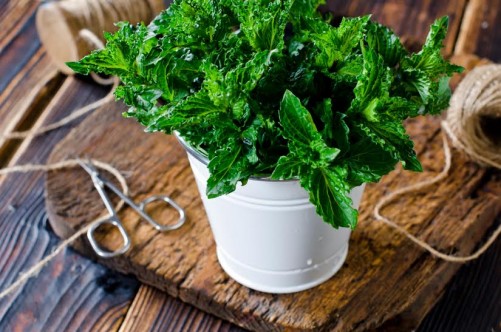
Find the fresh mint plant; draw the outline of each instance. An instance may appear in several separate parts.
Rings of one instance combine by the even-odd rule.
[[[438,114],[447,107],[450,98],[449,77],[462,69],[443,59],[441,52],[448,25],[448,17],[439,18],[432,26],[423,49],[417,53],[409,53],[391,30],[370,20],[369,16],[343,19],[339,26],[332,26],[326,17],[317,12],[318,0],[177,0],[147,26],[118,23],[119,30],[113,34],[106,33],[106,47],[68,65],[78,73],[87,74],[92,71],[117,76],[123,81],[114,94],[131,107],[124,115],[135,118],[151,132],[159,131],[171,134],[176,129],[192,146],[208,156],[210,175],[206,194],[212,198],[232,192],[240,180],[244,185],[251,176],[268,176],[275,180],[297,179],[309,193],[311,201],[325,221],[335,227],[356,227],[358,213],[347,195],[352,188],[366,182],[377,182],[400,162],[406,170],[419,171],[423,170],[402,122],[407,118],[428,114]]]

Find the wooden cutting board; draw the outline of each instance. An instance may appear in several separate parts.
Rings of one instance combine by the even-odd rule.
[[[120,215],[132,239],[132,249],[123,256],[111,259],[96,258],[83,236],[74,246],[80,252],[117,271],[134,275],[139,279],[203,310],[251,330],[311,330],[362,331],[376,328],[406,330],[416,327],[440,296],[445,286],[460,266],[435,259],[399,234],[373,219],[371,213],[376,202],[388,192],[432,176],[441,170],[444,164],[439,118],[419,118],[408,122],[407,126],[426,171],[421,174],[403,172],[400,168],[376,185],[369,185],[364,194],[359,225],[351,237],[349,254],[345,265],[333,278],[316,288],[295,294],[275,295],[261,293],[237,284],[223,272],[216,259],[214,240],[184,151],[174,138],[161,134],[147,134],[134,120],[122,118],[123,105],[110,103],[95,112],[75,129],[54,149],[49,162],[82,156],[89,156],[112,164],[126,174],[132,197],[138,201],[153,194],[167,194],[176,200],[187,211],[187,223],[180,229],[167,233],[159,233],[138,217],[133,210],[126,209]],[[482,169],[455,150],[450,176],[426,193],[407,195],[383,211],[420,238],[442,251],[463,255],[473,251],[493,226],[494,220],[501,210],[501,173]],[[48,173],[46,184],[46,204],[50,222],[55,232],[64,239],[104,211],[104,207],[88,176],[83,170],[77,168]],[[121,241],[118,231],[105,231],[98,233],[101,243],[114,247]],[[169,211],[158,208],[151,212],[159,219],[170,219]]]

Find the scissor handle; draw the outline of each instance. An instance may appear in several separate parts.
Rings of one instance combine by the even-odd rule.
[[[150,217],[145,219],[155,228],[160,231],[166,231],[178,229],[180,227],[185,223],[186,219],[185,213],[184,209],[179,206],[176,202],[169,197],[164,195],[156,195],[148,197],[139,204],[139,208],[143,213],[147,215],[146,210],[145,212],[145,207],[149,204],[156,201],[163,201],[175,209],[179,213],[179,217],[176,223],[172,225],[164,225],[160,224]]]
[[[100,221],[93,223],[87,232],[87,236],[90,243],[97,255],[104,258],[110,258],[118,256],[123,254],[129,250],[131,243],[130,239],[128,235],[121,222],[115,216],[111,216],[110,218]],[[101,248],[95,238],[94,233],[97,228],[104,224],[108,224],[118,228],[123,239],[123,246],[115,251],[108,251]]]

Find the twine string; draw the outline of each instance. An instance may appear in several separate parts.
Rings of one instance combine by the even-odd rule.
[[[14,292],[18,288],[25,284],[31,278],[37,276],[42,269],[47,265],[61,252],[76,241],[78,238],[86,233],[94,223],[107,220],[110,216],[103,216],[95,219],[80,229],[68,238],[63,241],[48,255],[24,273],[21,273],[19,278],[7,288],[0,293],[0,300]],[[12,173],[26,173],[36,171],[46,171],[57,170],[79,166],[78,159],[71,159],[55,163],[43,165],[31,164],[22,165],[6,168],[0,170],[0,175]],[[128,195],[129,189],[126,179],[116,168],[109,164],[92,158],[91,163],[100,169],[105,170],[112,174],[118,181],[124,194]],[[118,212],[124,207],[124,201],[120,200],[114,208]]]
[[[0,139],[23,139],[29,137],[33,137],[41,135],[64,126],[113,100],[114,98],[114,92],[119,83],[119,79],[116,77],[111,77],[105,80],[93,72],[92,78],[99,84],[104,85],[113,84],[107,95],[100,99],[94,102],[84,106],[74,111],[69,115],[58,121],[42,127],[28,130],[0,134]],[[88,43],[94,45],[99,48],[103,48],[104,45],[93,32],[87,29],[82,29],[79,34],[80,37],[86,39]]]
[[[483,129],[482,119],[501,122],[501,65],[496,64],[478,67],[471,71],[462,81],[451,99],[451,104],[444,127],[451,139],[454,145],[465,152],[475,161],[483,165],[501,169],[501,134],[499,131],[495,133],[489,133]]]
[[[141,22],[149,22],[156,14],[151,2],[147,0],[128,0],[114,1],[92,0],[66,0],[57,4],[71,19],[72,24],[80,29],[88,29],[100,42],[104,41],[101,37],[104,31],[115,31],[114,23],[126,20],[133,24]],[[89,49],[79,50],[79,57],[85,56]],[[74,36],[77,40],[81,36]],[[95,44],[91,44],[91,50]],[[156,0],[158,3],[162,0]]]
[[[452,164],[452,158],[449,144],[445,135],[443,135],[443,146],[445,162],[442,171],[435,176],[417,183],[397,190],[380,199],[374,208],[373,214],[375,219],[382,222],[391,228],[406,236],[410,240],[423,249],[427,251],[434,256],[448,262],[457,263],[463,263],[477,259],[490,248],[490,246],[494,243],[501,233],[501,225],[496,229],[488,239],[480,248],[470,255],[466,256],[461,256],[451,255],[438,251],[426,242],[418,238],[392,220],[382,214],[381,210],[395,201],[399,198],[407,194],[419,192],[447,178],[449,172]],[[444,121],[441,128],[448,128],[448,124]],[[448,134],[447,129],[444,131]]]
[[[487,117],[500,121],[501,117],[501,65],[494,64],[475,68],[460,83],[452,97],[446,120],[441,123],[442,130],[449,137],[456,148],[463,151],[474,161],[484,166],[491,167],[501,170],[501,145],[482,128],[482,117]],[[443,135],[443,146],[445,157],[445,164],[443,169],[439,174],[432,178],[398,190],[382,198],[374,208],[373,213],[375,219],[382,222],[403,234],[413,242],[433,255],[448,262],[463,263],[476,259],[486,252],[489,248],[501,234],[501,225],[497,227],[485,243],[471,255],[465,256],[448,255],[435,249],[424,241],[419,239],[394,221],[382,215],[381,210],[392,203],[398,198],[406,194],[418,192],[446,178],[451,167],[451,154],[447,136]]]
[[[79,118],[113,100],[113,94],[115,89],[119,83],[119,79],[115,77],[110,77],[113,85],[108,94],[102,98],[94,102],[84,106],[74,111],[69,115],[58,121],[45,126],[25,131],[12,132],[0,135],[0,138],[7,139],[21,139],[38,136],[67,125]],[[71,236],[63,241],[55,248],[53,252],[45,257],[25,272],[20,274],[20,277],[13,283],[0,293],[0,300],[11,294],[17,289],[22,286],[30,279],[34,277],[61,252],[76,241],[79,237],[86,233],[94,223],[103,221],[109,218],[109,216],[103,216],[95,219],[80,229]],[[31,164],[17,165],[0,169],[0,175],[5,175],[13,173],[25,173],[37,171],[49,171],[80,166],[78,159],[71,159],[49,164]],[[95,159],[91,159],[92,164],[101,169],[107,171],[117,179],[125,195],[129,195],[129,188],[126,180],[119,170],[110,164]],[[94,34],[89,30],[82,30],[80,36],[96,46],[100,47],[104,46]],[[120,200],[115,207],[117,213],[124,207],[124,201]],[[105,80],[96,80],[97,83],[107,85],[109,81]]]

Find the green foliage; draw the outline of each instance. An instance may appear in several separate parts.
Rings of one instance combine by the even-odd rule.
[[[131,108],[124,115],[134,117],[149,130],[170,133],[175,130],[191,144],[208,156],[210,175],[207,186],[208,197],[215,197],[232,192],[239,182],[246,183],[251,176],[266,175],[274,179],[298,179],[310,195],[310,199],[323,219],[334,227],[356,227],[357,211],[353,209],[348,194],[352,188],[366,182],[377,182],[400,161],[406,169],[420,171],[421,167],[402,122],[407,118],[428,114],[437,114],[447,106],[450,98],[449,77],[462,69],[445,61],[441,54],[448,23],[448,17],[438,19],[432,26],[423,49],[417,53],[410,54],[391,30],[370,20],[369,16],[343,19],[337,28],[316,11],[321,0],[177,0],[147,26],[118,23],[118,32],[106,35],[106,47],[68,65],[78,73],[87,74],[92,71],[119,76],[123,84],[116,90],[116,97],[123,100]]]

